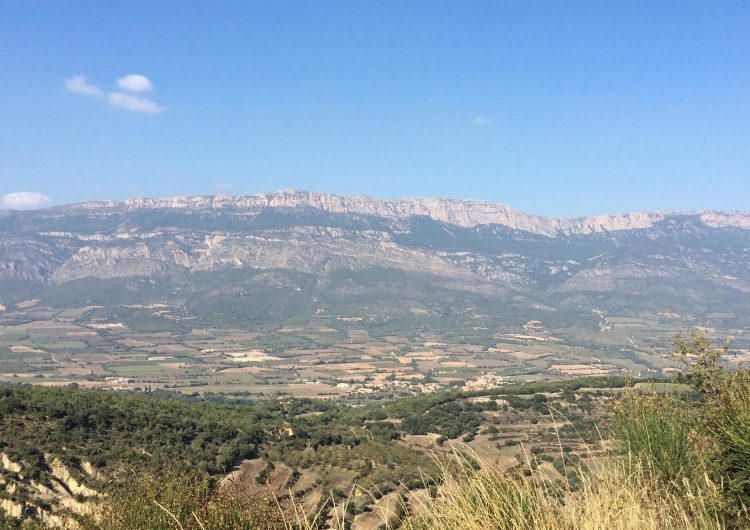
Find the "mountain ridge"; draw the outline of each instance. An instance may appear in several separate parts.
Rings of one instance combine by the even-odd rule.
[[[253,211],[265,208],[290,208],[309,207],[329,213],[372,215],[394,220],[418,216],[423,216],[452,225],[468,228],[484,225],[497,225],[549,237],[581,235],[644,229],[671,217],[694,217],[710,228],[738,228],[750,230],[750,212],[705,210],[691,211],[666,210],[653,212],[641,211],[570,218],[562,218],[532,214],[502,204],[489,201],[424,197],[396,199],[384,199],[361,195],[343,195],[295,190],[280,191],[250,195],[212,195],[178,196],[159,198],[135,198],[118,201],[113,200],[95,201],[53,207],[46,210],[67,211],[71,210],[102,211],[122,209],[128,211],[143,209],[221,210],[228,209]]]
[[[204,273],[215,275],[215,293],[232,287],[223,283],[232,270],[249,278],[266,270],[271,285],[295,285],[310,303],[343,285],[332,280],[340,270],[364,277],[345,284],[344,298],[363,290],[376,297],[366,271],[386,269],[399,273],[377,288],[413,289],[405,275],[428,275],[437,292],[443,287],[514,302],[516,296],[534,304],[633,313],[674,311],[678,313],[731,314],[742,320],[750,317],[750,214],[712,211],[638,213],[567,220],[535,216],[489,202],[431,199],[390,200],[290,191],[249,196],[204,196],[93,202],[33,211],[0,213],[0,305],[30,300],[32,291],[42,298],[64,291],[69,300],[75,287],[102,280],[102,290],[131,278],[145,278],[159,284],[165,293],[182,284],[200,287]],[[430,303],[450,309],[439,297]],[[126,296],[115,290],[112,301]]]

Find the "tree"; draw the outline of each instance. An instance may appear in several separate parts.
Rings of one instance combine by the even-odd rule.
[[[687,382],[703,395],[714,395],[726,381],[727,373],[725,367],[719,364],[722,358],[728,349],[727,341],[719,348],[713,348],[708,337],[697,331],[692,330],[687,339],[679,335],[674,343],[672,356],[685,365],[688,371],[686,376]]]

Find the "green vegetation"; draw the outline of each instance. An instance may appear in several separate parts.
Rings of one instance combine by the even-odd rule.
[[[151,475],[141,475],[126,483],[119,483],[107,489],[107,499],[99,505],[96,515],[71,517],[78,523],[80,530],[134,530],[138,529],[161,530],[269,530],[293,529],[292,525],[287,523],[278,505],[269,498],[248,498],[228,489],[222,489],[209,477],[199,472],[180,469],[166,471],[158,477]]]
[[[750,522],[750,372],[739,368],[729,372],[721,361],[726,348],[714,349],[705,336],[693,333],[688,339],[679,338],[675,344],[675,355],[686,364],[687,376],[679,379],[688,381],[693,389],[693,393],[636,393],[628,395],[623,399],[616,415],[613,429],[622,449],[659,484],[665,489],[679,489],[682,482],[698,483],[705,477],[716,490],[716,508],[728,527],[746,528]]]
[[[225,398],[179,398],[166,394],[116,393],[69,388],[0,386],[0,451],[23,466],[22,474],[42,484],[54,484],[50,454],[59,458],[83,481],[85,462],[93,462],[110,480],[87,481],[106,494],[90,502],[96,515],[76,515],[84,530],[140,528],[195,529],[221,528],[307,530],[330,524],[346,530],[359,522],[381,520],[391,528],[422,530],[503,528],[565,530],[597,528],[629,529],[741,529],[750,526],[750,372],[727,369],[721,353],[699,334],[676,341],[675,356],[687,366],[676,382],[629,382],[621,378],[588,378],[559,382],[539,382],[471,392],[443,392],[355,407],[335,402],[287,399],[235,403]],[[244,459],[251,473],[234,470],[231,480],[219,483],[221,477]],[[132,469],[139,469],[138,480],[132,481]],[[22,501],[20,490],[9,500]],[[6,468],[5,480],[15,478]]]
[[[587,413],[567,401],[579,389],[581,401],[598,381],[567,382],[521,385],[472,393],[444,392],[356,407],[332,401],[281,399],[254,402],[234,401],[222,396],[188,397],[160,392],[112,392],[69,387],[0,386],[0,452],[22,467],[19,474],[4,472],[5,478],[18,484],[16,490],[4,497],[14,502],[34,502],[36,491],[29,481],[54,489],[61,484],[51,462],[58,458],[78,482],[84,483],[114,499],[133,488],[135,498],[150,490],[157,501],[169,493],[155,489],[175,467],[196,471],[195,483],[180,483],[190,491],[206,480],[200,495],[218,495],[214,481],[243,461],[258,462],[257,473],[239,481],[254,492],[276,483],[276,495],[287,496],[286,488],[295,487],[294,498],[314,499],[306,509],[333,509],[326,499],[336,498],[340,503],[355,483],[369,493],[357,493],[346,516],[348,521],[373,509],[373,504],[386,495],[424,488],[424,474],[435,475],[438,469],[428,451],[439,450],[450,453],[449,439],[469,439],[479,447],[493,448],[513,439],[512,445],[502,445],[509,456],[518,450],[518,441],[527,440],[536,448],[548,447],[555,435],[535,418],[539,415],[533,404],[551,404],[561,408],[569,405],[568,415],[579,423]],[[577,432],[560,433],[566,444],[576,445]],[[134,470],[147,482],[132,484]],[[480,434],[483,425],[494,427],[490,435]],[[515,405],[498,405],[498,399],[514,401]],[[223,495],[217,503],[235,503]],[[539,390],[560,396],[547,398]],[[546,448],[540,456],[553,458]],[[118,502],[119,509],[125,509],[128,503]]]
[[[685,476],[695,480],[699,475],[698,461],[685,458],[692,448],[691,435],[698,419],[684,397],[671,394],[664,394],[633,392],[620,401],[612,425],[618,448],[622,454],[631,455],[644,467],[643,471],[666,485],[679,483]]]
[[[461,460],[458,468],[443,467],[436,496],[425,499],[416,509],[415,514],[401,521],[400,528],[407,530],[451,530],[459,528],[469,530],[503,529],[526,530],[587,530],[591,529],[626,530],[704,530],[725,528],[711,506],[710,499],[694,491],[676,493],[665,491],[647,480],[633,468],[628,468],[619,460],[608,460],[589,467],[584,466],[576,469],[581,479],[560,485],[552,482],[541,468],[532,469],[523,475],[507,472],[490,463],[485,463],[481,471]],[[688,498],[682,493],[693,493]]]
[[[176,459],[211,473],[225,472],[240,458],[252,457],[266,437],[264,428],[281,423],[282,417],[268,419],[268,411],[229,405],[218,406],[208,403],[188,403],[154,395],[83,390],[72,388],[51,388],[0,385],[0,450],[22,463],[28,476],[39,476],[43,469],[44,453],[56,454],[78,466],[76,460],[86,460],[99,469],[127,462],[130,466],[159,469]]]
[[[693,392],[677,392],[629,390],[619,400],[612,423],[616,452],[565,470],[578,478],[574,481],[554,482],[538,467],[531,465],[524,474],[508,473],[487,462],[479,472],[471,463],[460,460],[457,469],[443,466],[438,482],[438,494],[427,499],[414,515],[405,519],[401,527],[410,530],[476,529],[499,528],[560,530],[597,528],[620,529],[741,529],[750,527],[749,499],[750,451],[750,372],[743,370],[727,371],[722,361],[722,350],[712,348],[707,338],[693,333],[689,339],[677,339],[674,355],[685,363]],[[533,451],[529,458],[533,465]]]

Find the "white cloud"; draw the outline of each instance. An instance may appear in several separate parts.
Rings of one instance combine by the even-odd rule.
[[[0,208],[4,209],[19,210],[30,210],[44,208],[52,205],[52,200],[44,194],[37,192],[14,192],[3,195],[0,201]]]
[[[115,107],[131,111],[155,114],[163,111],[164,107],[145,97],[133,93],[153,92],[153,84],[147,77],[137,74],[130,74],[116,80],[117,86],[123,90],[106,93],[98,87],[88,82],[84,76],[78,75],[65,80],[65,86],[68,91],[98,98],[105,98],[108,103]]]
[[[476,116],[472,119],[472,123],[476,126],[481,127],[486,127],[492,125],[493,123],[492,119],[488,117],[484,116]]]
[[[79,75],[70,78],[65,81],[66,89],[70,92],[78,93],[94,97],[103,97],[103,91],[98,87],[88,82],[84,76]]]
[[[131,111],[149,113],[153,114],[161,112],[164,110],[160,105],[146,98],[122,92],[113,92],[108,95],[108,102],[113,106]]]
[[[149,92],[153,91],[153,82],[145,76],[138,74],[131,74],[120,78],[115,82],[120,89],[130,92],[137,93]]]

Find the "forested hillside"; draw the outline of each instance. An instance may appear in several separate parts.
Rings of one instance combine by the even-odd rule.
[[[463,443],[481,453],[500,455],[514,463],[523,443],[555,461],[554,440],[547,417],[551,408],[564,412],[571,423],[557,431],[571,451],[581,447],[582,435],[595,441],[594,419],[602,416],[602,405],[625,381],[620,378],[595,378],[570,381],[521,385],[468,393],[448,392],[354,407],[330,401],[287,399],[252,402],[228,401],[223,397],[189,397],[159,393],[137,393],[6,385],[0,386],[0,451],[3,455],[4,497],[12,511],[45,517],[69,510],[82,511],[115,481],[130,481],[133,475],[154,476],[185,468],[217,481],[231,471],[238,482],[255,491],[265,483],[275,483],[276,495],[287,496],[286,488],[301,486],[292,497],[314,503],[307,507],[328,510],[328,498],[345,498],[354,484],[379,493],[374,497],[358,493],[351,516],[372,510],[379,497],[424,489],[424,475],[438,472],[431,453],[451,453],[451,443]]]

